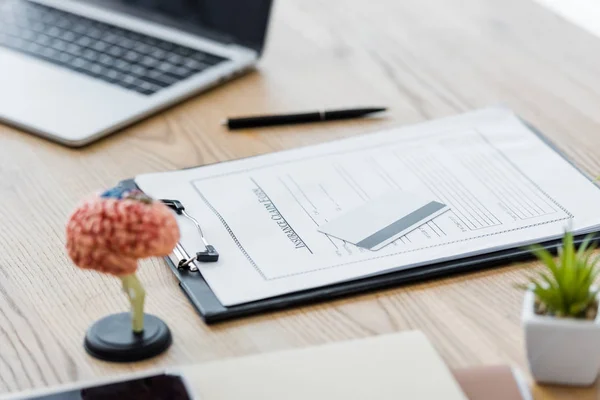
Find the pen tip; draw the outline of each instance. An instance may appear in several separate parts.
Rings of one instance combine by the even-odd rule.
[[[228,125],[228,121],[226,120],[222,120],[220,124],[222,125],[220,126],[226,126]]]
[[[387,111],[387,108],[385,107],[374,107],[372,108],[366,109],[364,110],[364,114],[371,114],[383,112]]]

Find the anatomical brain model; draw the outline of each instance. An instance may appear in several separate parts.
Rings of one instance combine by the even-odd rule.
[[[171,340],[170,333],[164,322],[155,317],[144,314],[145,291],[136,275],[139,259],[150,257],[167,256],[179,242],[180,233],[174,213],[165,205],[148,197],[140,191],[117,187],[97,196],[85,200],[70,216],[66,229],[67,249],[69,256],[78,267],[114,275],[121,280],[123,289],[131,303],[131,315],[115,314],[97,322],[88,332],[86,339],[86,348],[90,354],[100,358],[116,361],[130,361],[149,357],[161,351],[156,347],[169,347]],[[119,329],[123,330],[124,319],[131,325],[129,332],[114,332]],[[150,331],[146,325],[151,322]],[[162,342],[156,336],[162,336]]]

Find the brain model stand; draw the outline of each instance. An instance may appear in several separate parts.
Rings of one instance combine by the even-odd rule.
[[[176,219],[172,211],[159,201],[155,201],[139,191],[115,188],[84,201],[73,213],[69,219],[66,230],[67,240],[67,251],[74,264],[83,269],[89,269],[113,275],[120,279],[123,289],[131,304],[131,312],[108,315],[94,323],[87,332],[84,343],[85,349],[90,355],[106,361],[123,362],[143,360],[157,355],[168,349],[172,341],[170,330],[162,320],[155,316],[144,313],[145,290],[136,275],[138,260],[143,258],[165,256],[171,253],[179,240],[180,234]]]

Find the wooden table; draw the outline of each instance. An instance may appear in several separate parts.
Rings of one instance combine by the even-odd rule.
[[[258,71],[164,112],[83,150],[68,149],[3,125],[0,130],[0,393],[158,366],[193,363],[412,329],[423,329],[451,367],[511,362],[527,370],[519,314],[523,295],[513,284],[525,282],[535,264],[519,264],[236,321],[208,327],[197,316],[162,260],[144,262],[140,274],[148,292],[147,311],[163,316],[173,330],[175,343],[168,353],[154,361],[133,365],[112,365],[89,358],[82,349],[83,334],[92,321],[128,306],[115,279],[81,271],[71,265],[64,250],[64,221],[80,198],[138,173],[168,170],[265,153],[454,114],[503,102],[541,129],[584,170],[597,177],[600,173],[600,41],[528,0],[378,0],[287,0],[276,3],[268,49]],[[218,124],[227,115],[378,104],[391,106],[389,118],[229,133]],[[533,388],[537,399],[598,399],[598,389]]]

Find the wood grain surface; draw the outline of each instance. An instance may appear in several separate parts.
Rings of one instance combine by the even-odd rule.
[[[73,268],[64,251],[64,226],[67,216],[81,198],[139,173],[169,170],[260,154],[450,115],[489,105],[506,104],[539,128],[589,174],[600,176],[600,41],[529,0],[281,0],[275,6],[268,47],[257,71],[148,119],[84,149],[69,149],[0,124],[0,392],[14,391],[159,366],[177,365],[317,344],[410,329],[423,330],[451,367],[511,362],[527,371],[520,320],[522,293],[513,286],[524,282],[536,267],[534,263],[513,265],[235,321],[208,328],[197,316],[163,260],[145,261],[139,271],[148,293],[146,311],[164,317],[174,333],[174,345],[167,354],[149,362],[132,365],[113,365],[88,358],[81,345],[86,327],[101,317],[128,307],[116,279]],[[285,127],[230,133],[219,125],[225,116],[364,105],[390,106],[389,117],[292,127]],[[599,399],[599,388],[575,389],[532,385],[536,399]]]

